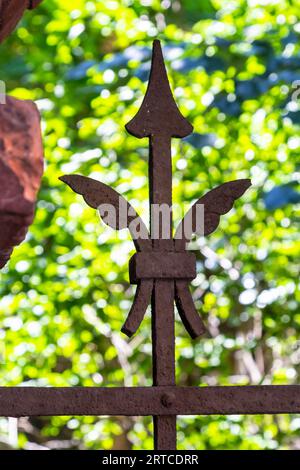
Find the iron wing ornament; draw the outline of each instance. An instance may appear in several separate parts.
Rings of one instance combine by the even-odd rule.
[[[242,179],[225,183],[204,195],[192,206],[179,225],[173,238],[172,233],[172,184],[171,139],[185,137],[193,132],[193,127],[181,114],[172,95],[164,63],[160,42],[155,40],[153,46],[152,64],[147,91],[143,102],[137,114],[126,126],[127,131],[136,138],[149,138],[149,165],[150,207],[166,205],[169,209],[163,221],[164,228],[168,226],[170,236],[165,238],[162,226],[155,227],[157,236],[153,237],[155,219],[151,209],[150,226],[150,234],[141,218],[127,201],[117,192],[101,182],[79,175],[63,175],[60,179],[71,187],[74,192],[81,194],[88,205],[97,210],[103,205],[111,204],[120,216],[121,206],[127,209],[127,217],[117,217],[118,223],[113,223],[104,216],[104,221],[117,230],[128,228],[135,244],[136,252],[129,262],[130,282],[137,285],[134,301],[122,329],[123,333],[130,337],[137,331],[144,317],[147,307],[151,302],[152,312],[153,377],[154,386],[164,387],[175,386],[175,343],[174,320],[174,301],[185,328],[193,339],[205,333],[205,326],[195,307],[189,288],[189,282],[196,277],[196,256],[187,250],[187,246],[193,234],[197,234],[199,229],[196,215],[197,209],[201,204],[204,209],[204,222],[201,228],[201,235],[208,235],[217,229],[221,216],[230,211],[235,201],[241,197],[251,184],[250,179]],[[154,434],[155,448],[159,450],[176,449],[176,416],[171,415],[154,416]],[[165,401],[167,406],[171,398],[166,391]],[[138,232],[131,228],[139,226]]]

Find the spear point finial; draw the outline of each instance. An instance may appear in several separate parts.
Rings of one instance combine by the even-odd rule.
[[[190,134],[193,130],[191,124],[183,117],[176,104],[171,91],[165,66],[161,46],[159,40],[155,40],[153,44],[153,49],[151,71],[147,91],[141,107],[136,115],[126,126],[128,132],[138,138],[148,137],[159,134],[174,137],[182,138]]]

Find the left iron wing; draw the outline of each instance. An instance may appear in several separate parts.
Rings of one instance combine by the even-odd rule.
[[[138,251],[150,251],[152,246],[148,231],[144,223],[135,210],[124,197],[112,188],[101,182],[81,175],[66,175],[59,178],[66,184],[76,193],[82,195],[86,203],[91,207],[98,210],[103,221],[109,226],[117,230],[128,228],[131,234],[134,243]],[[115,217],[110,217],[103,214],[110,205],[114,209]]]

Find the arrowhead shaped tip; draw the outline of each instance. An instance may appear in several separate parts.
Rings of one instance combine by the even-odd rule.
[[[181,114],[176,104],[171,91],[168,79],[161,48],[160,41],[155,40],[153,44],[152,62],[150,76],[146,94],[140,109],[136,115],[126,126],[128,132],[138,138],[149,137],[156,134],[165,135],[172,137],[182,138],[188,135],[193,131],[193,127]]]

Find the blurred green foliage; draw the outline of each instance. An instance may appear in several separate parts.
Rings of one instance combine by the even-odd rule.
[[[64,173],[79,173],[91,176],[113,186],[126,196],[146,218],[148,150],[146,140],[138,140],[126,134],[124,126],[136,113],[146,88],[152,39],[158,36],[162,41],[172,87],[181,110],[195,127],[195,135],[185,141],[174,141],[174,201],[186,206],[215,185],[237,178],[251,177],[254,185],[223,220],[215,235],[194,242],[198,258],[198,275],[193,284],[196,302],[213,338],[192,342],[178,320],[177,325],[177,379],[179,385],[274,384],[297,383],[300,369],[299,252],[299,213],[295,204],[282,200],[274,211],[266,208],[263,196],[275,187],[299,181],[300,108],[293,84],[300,79],[300,0],[181,0],[88,0],[45,0],[36,10],[27,13],[18,28],[0,48],[1,80],[6,80],[8,93],[18,98],[35,100],[41,111],[45,150],[45,172],[37,206],[36,218],[25,243],[16,249],[10,262],[1,274],[0,333],[4,356],[0,369],[1,385],[88,386],[151,385],[151,344],[149,315],[136,336],[128,341],[119,331],[128,312],[134,292],[128,281],[127,263],[134,250],[127,233],[120,238],[98,220],[97,214],[57,179]],[[11,442],[15,421],[0,420],[1,441],[24,448],[34,448],[38,445],[53,448],[151,448],[151,418],[55,418],[19,419],[18,442]],[[179,449],[244,449],[299,448],[300,419],[292,416],[234,417],[188,417],[178,420]]]

